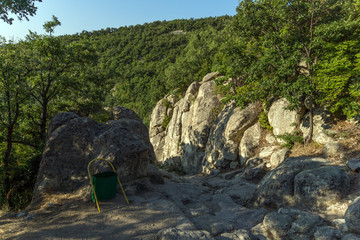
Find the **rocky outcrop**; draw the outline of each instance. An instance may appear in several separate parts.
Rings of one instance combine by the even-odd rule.
[[[338,166],[325,166],[320,168],[305,170],[298,174],[296,176],[294,180],[294,191],[295,203],[305,206],[309,208],[322,208],[338,202],[348,195],[350,191],[350,180],[347,174],[343,168]]]
[[[119,176],[122,181],[127,181],[142,177],[147,175],[148,164],[155,161],[155,155],[152,146],[150,142],[147,128],[139,119],[134,112],[128,109],[119,109],[118,120],[110,121],[106,123],[98,123],[91,119],[84,117],[80,117],[73,113],[61,113],[56,115],[51,121],[48,130],[47,139],[34,191],[34,200],[44,193],[57,192],[73,192],[89,186],[87,167],[91,160],[97,158],[102,158],[110,161],[117,170]]]
[[[216,119],[213,124],[213,126],[210,131],[208,145],[207,143],[204,159],[204,167],[203,171],[211,171],[211,169],[219,168],[222,166],[226,167],[226,165],[229,165],[231,161],[236,161],[238,153],[234,142],[229,139],[226,139],[225,134],[225,130],[228,123],[236,108],[235,104],[232,103],[225,106]]]
[[[288,110],[290,103],[285,99],[279,99],[273,102],[268,111],[262,109],[261,104],[251,104],[241,110],[233,101],[223,106],[220,101],[220,96],[216,95],[214,79],[218,76],[218,72],[206,74],[201,82],[195,82],[191,84],[182,98],[178,100],[169,95],[158,102],[151,115],[150,128],[150,140],[154,147],[158,162],[168,165],[174,165],[183,169],[188,175],[202,172],[208,174],[228,169],[236,169],[244,167],[248,159],[259,157],[265,160],[265,166],[269,169],[275,168],[288,157],[290,152],[281,145],[290,142],[292,133],[301,134],[305,137],[309,135],[309,115],[304,109]],[[329,123],[330,118],[326,112],[320,109],[314,109],[314,122],[313,141],[324,145],[323,152],[324,157],[344,156],[340,152],[345,149],[330,136],[335,134],[336,132]],[[259,126],[265,122],[256,122],[261,111],[267,112],[268,118],[268,123],[272,129],[271,134]],[[281,135],[285,136],[290,140],[285,140]]]
[[[289,158],[287,159],[277,167],[273,170],[267,173],[261,181],[255,194],[254,203],[255,206],[264,206],[276,208],[285,205],[290,205],[294,203],[294,181],[296,176],[303,171],[311,169],[316,169],[329,164],[329,162],[324,159],[320,158],[304,157],[298,157],[296,158]]]
[[[346,224],[348,228],[356,233],[360,234],[360,220],[359,222],[360,216],[360,197],[359,197],[355,199],[355,200],[348,208],[345,214],[345,218]]]
[[[187,90],[183,98],[171,105],[172,111],[169,112],[164,105],[164,99],[160,100],[157,104],[151,116],[150,129],[150,140],[154,146],[155,151],[158,161],[165,164],[178,164],[188,173],[197,173],[201,172],[203,163],[203,158],[205,154],[205,150],[211,126],[217,116],[217,112],[221,105],[219,100],[214,93],[215,87],[215,83],[212,79],[216,74],[211,76],[207,76],[201,84],[197,82],[192,83]],[[170,119],[165,130],[163,122],[165,118]]]
[[[165,142],[166,132],[165,134],[165,129],[169,122],[173,113],[174,98],[169,95],[162,99],[158,102],[152,112],[150,124],[149,133],[150,140],[154,148],[154,151],[159,162],[162,159]]]
[[[214,95],[215,82],[212,80],[202,84],[199,89],[197,96],[193,104],[190,108],[189,116],[183,116],[181,142],[180,144],[182,148],[182,166],[186,173],[197,173],[201,172],[203,163],[203,158],[205,154],[205,150],[211,126],[216,117],[216,111],[220,106],[220,100]]]
[[[259,109],[257,105],[253,104],[242,110],[240,110],[233,102],[224,108],[215,121],[211,130],[205,153],[205,165],[203,171],[209,173],[212,169],[219,168],[228,168],[232,162],[239,162],[239,146],[246,130],[255,124],[259,113]]]

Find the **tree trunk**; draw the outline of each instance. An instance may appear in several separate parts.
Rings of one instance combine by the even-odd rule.
[[[4,188],[6,196],[6,200],[9,207],[12,208],[13,206],[11,199],[10,188],[11,190],[10,181],[10,168],[9,166],[12,148],[12,143],[13,127],[14,127],[12,124],[8,126],[7,133],[7,140],[6,150],[4,155],[3,162],[5,174],[4,184]]]
[[[43,99],[43,101],[42,112],[40,116],[40,138],[41,142],[40,146],[43,146],[43,144],[46,140],[46,136],[47,120],[47,112],[48,102],[45,96]],[[41,150],[42,152],[42,149],[38,149]]]
[[[309,110],[309,133],[307,137],[306,137],[304,142],[305,144],[306,145],[310,143],[311,143],[313,136],[313,127],[314,123],[313,116],[313,110],[315,106],[314,96],[307,96],[304,102],[305,107]]]
[[[310,127],[308,136],[305,139],[305,145],[309,145],[307,144],[311,143],[313,136],[313,123],[314,125],[313,120],[313,109],[310,109],[309,114],[309,127]]]

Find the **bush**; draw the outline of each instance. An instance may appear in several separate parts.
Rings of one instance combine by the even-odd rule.
[[[281,139],[285,141],[285,143],[280,146],[285,147],[287,148],[290,149],[294,146],[295,143],[299,143],[304,144],[304,140],[303,136],[301,136],[299,132],[295,132],[294,134],[290,134],[288,133],[281,135],[277,135],[276,137]]]
[[[268,116],[267,115],[264,111],[260,113],[258,123],[259,121],[260,126],[265,129],[269,131],[270,132],[274,131],[273,130],[273,128],[270,124],[268,120]]]

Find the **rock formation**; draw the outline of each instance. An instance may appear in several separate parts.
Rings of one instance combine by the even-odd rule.
[[[159,101],[152,112],[150,124],[150,140],[153,145],[157,159],[161,164],[177,166],[189,174],[193,174],[202,172],[208,174],[215,170],[243,168],[248,160],[256,156],[267,160],[266,166],[274,168],[286,159],[289,154],[288,150],[279,146],[286,142],[278,136],[290,135],[302,131],[305,138],[309,133],[309,124],[307,114],[302,110],[294,111],[288,110],[289,102],[284,99],[274,100],[267,113],[269,123],[273,129],[272,133],[266,133],[266,130],[262,129],[257,121],[262,108],[260,104],[252,104],[241,110],[233,101],[223,106],[220,96],[216,95],[214,78],[219,74],[215,72],[206,75],[201,82],[195,82],[190,85],[182,99],[177,99],[169,95]],[[334,133],[329,122],[329,116],[320,109],[314,109],[314,125],[313,140],[320,144],[325,144],[324,154],[331,155],[338,154],[340,145],[329,136]],[[261,139],[267,140],[261,142]]]
[[[149,137],[147,128],[136,115],[132,110],[117,107],[116,112],[117,120],[110,121],[106,123],[98,123],[91,119],[84,117],[80,117],[73,113],[61,113],[56,115],[51,121],[48,130],[47,140],[38,175],[34,192],[34,201],[43,193],[60,192],[73,192],[89,186],[89,182],[87,168],[90,161],[96,158],[102,158],[110,161],[117,170],[119,176],[122,181],[132,180],[147,175],[148,164],[155,161],[155,156],[152,145],[149,141]]]
[[[205,80],[202,84],[195,82],[190,85],[183,98],[176,102],[170,101],[166,97],[158,102],[151,116],[150,127],[150,140],[153,145],[158,161],[166,164],[179,165],[188,173],[198,173],[202,171],[203,159],[210,129],[217,115],[217,112],[221,104],[218,98],[214,95],[215,85],[214,80],[210,80],[214,77],[207,76]],[[164,124],[166,119],[170,119],[166,127]]]
[[[352,185],[355,172],[360,168],[359,159],[350,159],[347,169],[344,163],[336,165],[335,161],[344,160],[341,153],[346,148],[333,138],[338,132],[331,127],[329,115],[323,109],[313,108],[314,117],[313,140],[320,149],[317,156],[308,156],[288,157],[293,153],[283,145],[287,140],[280,135],[291,137],[297,135],[308,136],[310,127],[308,114],[305,109],[288,110],[289,102],[284,99],[275,100],[267,111],[258,104],[251,104],[243,109],[238,108],[233,101],[224,105],[220,103],[221,98],[216,94],[213,78],[218,74],[214,73],[205,76],[201,83],[193,82],[182,99],[170,101],[168,96],[159,102],[153,112],[150,127],[150,140],[154,146],[158,162],[183,168],[187,174],[204,173],[208,178],[204,184],[214,190],[212,199],[221,202],[220,206],[209,211],[208,205],[203,206],[202,203],[210,200],[205,198],[195,202],[193,197],[183,199],[181,204],[196,208],[192,212],[191,221],[195,223],[196,230],[204,230],[220,239],[244,238],[275,239],[359,239],[352,233],[359,234],[358,218],[359,200],[356,200],[341,219],[326,219],[314,213],[325,212],[335,208],[344,215],[348,204],[355,198],[349,193],[357,188]],[[249,219],[255,220],[247,225],[234,220],[243,217],[237,213],[245,210],[235,206],[233,202],[245,208]],[[265,111],[272,131],[265,130],[257,120],[261,111]],[[180,234],[185,236],[183,232],[172,229],[167,232],[169,237],[173,234]],[[220,176],[225,180],[214,183],[211,179]],[[205,238],[209,236],[202,232],[195,232]],[[226,180],[237,182],[233,185],[227,185]],[[226,221],[227,225],[218,225],[222,221]],[[163,124],[166,119],[170,119],[169,124]],[[226,211],[221,210],[226,205]],[[237,209],[231,213],[230,209]]]
[[[258,113],[261,108],[257,105],[251,105],[245,109],[241,110],[233,103],[223,106],[215,92],[215,81],[212,79],[217,76],[217,72],[205,76],[201,83],[194,82],[190,85],[183,98],[176,102],[172,102],[168,101],[167,97],[159,101],[153,111],[150,123],[150,140],[153,145],[158,161],[164,164],[175,165],[181,166],[186,173],[190,173],[209,172],[214,169],[219,168],[229,168],[232,163],[233,169],[239,162],[240,157],[239,153],[240,143],[245,131],[256,123]],[[171,119],[166,127],[163,123],[165,119]]]

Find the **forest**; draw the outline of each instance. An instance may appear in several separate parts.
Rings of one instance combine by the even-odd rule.
[[[239,3],[236,15],[198,19],[159,21],[139,25],[116,28],[109,28],[91,32],[84,31],[75,35],[53,36],[57,26],[62,23],[55,16],[43,25],[47,34],[41,35],[30,31],[25,40],[14,42],[2,38],[0,45],[0,190],[0,208],[15,210],[22,209],[29,204],[46,137],[47,126],[50,120],[56,113],[70,111],[103,122],[111,119],[111,107],[122,106],[134,110],[148,126],[151,112],[156,103],[167,94],[182,95],[191,82],[200,81],[205,74],[217,70],[223,77],[217,80],[218,90],[224,97],[224,103],[233,100],[241,107],[256,101],[262,101],[265,110],[272,100],[284,97],[289,100],[294,110],[309,103],[327,109],[339,118],[360,120],[360,0],[255,0],[244,0]]]

